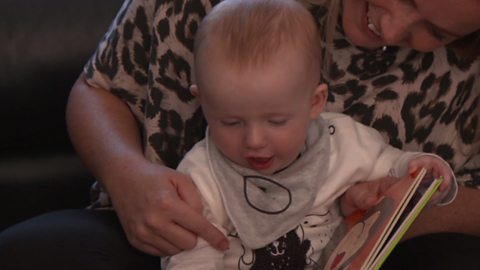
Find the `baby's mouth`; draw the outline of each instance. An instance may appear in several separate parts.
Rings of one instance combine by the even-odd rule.
[[[272,157],[248,157],[247,160],[249,164],[253,169],[258,170],[263,170],[268,168],[272,165],[273,159]]]

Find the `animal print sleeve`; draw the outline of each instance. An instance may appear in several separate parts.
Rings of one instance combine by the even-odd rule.
[[[161,163],[173,168],[190,148],[204,136],[206,124],[199,108],[198,103],[189,90],[194,78],[193,61],[193,52],[194,36],[201,20],[219,0],[195,0],[181,1],[159,0],[126,0],[94,54],[83,70],[90,85],[108,90],[120,98],[129,106],[141,128],[146,158],[156,163]]]
[[[126,102],[131,108],[138,120],[142,120],[143,110],[147,89],[148,73],[151,48],[152,32],[152,24],[155,12],[155,1],[151,0],[126,0],[120,9],[107,32],[99,44],[96,51],[87,63],[84,70],[87,81],[91,86],[104,89],[112,92]]]
[[[96,51],[83,69],[88,84],[111,92],[120,98],[129,106],[141,128],[145,156],[148,160],[174,168],[189,149],[204,136],[206,123],[197,103],[189,91],[189,87],[193,79],[193,45],[194,35],[200,21],[219,0],[190,0],[182,1],[160,0],[125,0],[125,1],[104,37],[100,42]],[[92,187],[92,208],[110,206],[108,196],[99,184]]]

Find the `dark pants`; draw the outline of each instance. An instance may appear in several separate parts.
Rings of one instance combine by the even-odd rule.
[[[107,270],[111,269],[120,270],[140,270],[160,269],[159,259],[142,253],[130,246],[114,213],[110,211],[66,210],[46,214],[26,221],[10,228],[0,233],[0,269],[5,270],[22,269],[77,270]],[[480,269],[480,238],[458,234],[432,234],[407,241],[397,246],[384,265],[381,270],[412,269],[461,270]]]
[[[113,211],[66,210],[45,214],[16,225],[0,233],[0,269],[5,270],[21,269],[76,270],[147,270],[151,269],[160,270],[159,258],[147,255],[138,251],[129,245],[116,216]]]
[[[408,270],[412,269],[425,270],[480,270],[480,237],[471,236],[462,234],[450,233],[439,233],[429,235],[421,236],[404,242],[397,246],[384,264],[382,270]]]

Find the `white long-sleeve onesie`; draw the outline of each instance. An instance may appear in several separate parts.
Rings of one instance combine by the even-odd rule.
[[[215,181],[207,161],[206,141],[201,141],[189,152],[179,166],[178,170],[191,176],[204,200],[204,215],[228,237],[230,249],[226,252],[221,252],[211,247],[207,242],[200,238],[196,247],[192,250],[162,259],[162,269],[265,269],[276,264],[290,265],[290,269],[297,269],[296,266],[305,263],[304,268],[315,268],[317,262],[322,254],[322,250],[328,242],[341,219],[336,202],[337,198],[356,182],[363,181],[375,180],[388,175],[399,177],[406,175],[409,161],[415,156],[428,154],[401,151],[385,143],[379,132],[356,121],[346,115],[334,113],[323,113],[322,117],[327,124],[330,136],[330,161],[326,180],[319,188],[311,211],[303,220],[299,220],[298,227],[294,228],[283,237],[264,248],[258,249],[250,249],[239,239],[224,207],[222,200],[221,191]],[[448,201],[453,200],[457,187],[456,183],[452,180],[453,184]]]

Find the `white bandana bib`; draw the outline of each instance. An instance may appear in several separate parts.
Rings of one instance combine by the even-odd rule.
[[[215,181],[219,187],[227,213],[242,241],[250,248],[260,248],[272,242],[296,227],[310,211],[320,184],[324,181],[328,169],[330,152],[330,141],[328,129],[323,119],[319,118],[310,123],[307,137],[305,150],[298,159],[288,167],[272,175],[263,175],[253,170],[241,167],[224,157],[212,143],[208,131],[206,141],[210,169]]]

